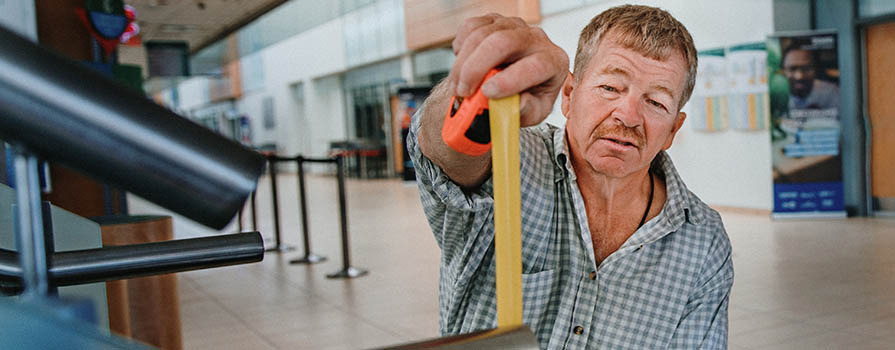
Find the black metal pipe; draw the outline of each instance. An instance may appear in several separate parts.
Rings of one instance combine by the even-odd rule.
[[[264,253],[263,240],[258,231],[225,235],[120,246],[115,246],[57,253],[53,254],[52,265],[49,271],[50,280],[57,286],[73,285],[179,272],[261,261]],[[0,250],[0,285],[7,287],[21,282],[22,271],[16,260],[17,253],[7,250]]]
[[[264,165],[264,158],[255,152],[184,118],[78,63],[61,57],[0,26],[0,138],[20,144],[44,159],[58,162],[83,172],[103,182],[139,195],[166,208],[213,228],[220,229],[227,225],[255,187]]]
[[[306,157],[299,155],[292,157],[285,157],[277,155],[271,155],[267,158],[279,162],[300,161],[304,162],[325,163],[335,163],[337,159],[331,158],[314,158]]]
[[[304,167],[303,162],[303,157],[298,156],[296,161],[298,174],[299,199],[300,203],[300,212],[303,231],[303,241],[305,256],[309,256],[311,253],[310,247],[309,228],[308,224],[305,181]]]
[[[243,231],[243,207],[240,207],[240,208],[238,211],[237,215],[238,231],[241,232]]]
[[[278,194],[277,179],[276,162],[274,157],[268,157],[269,166],[269,170],[271,182],[272,202],[274,224],[275,242],[275,246],[270,250],[279,250],[281,246],[280,218],[279,214]]]
[[[254,231],[258,231],[257,212],[256,208],[257,202],[256,198],[257,192],[258,191],[253,191],[251,194],[251,203],[252,225],[252,230]]]
[[[339,199],[340,221],[342,251],[343,271],[348,271],[351,266],[350,264],[347,221],[347,209],[346,204],[344,171],[343,164],[345,159],[341,156],[336,156],[337,172],[338,191]]]
[[[41,201],[41,207],[43,220],[44,244],[45,251],[43,253],[47,262],[48,266],[52,266],[54,257],[55,247],[54,230],[53,223],[51,219],[52,215],[51,203],[47,201]],[[48,279],[47,290],[47,295],[52,296],[58,296],[58,285],[49,278],[49,272],[47,272]]]

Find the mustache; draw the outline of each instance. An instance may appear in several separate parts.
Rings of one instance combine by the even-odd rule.
[[[645,136],[641,133],[639,129],[617,124],[611,125],[600,125],[593,133],[591,137],[591,142],[604,138],[608,139],[623,140],[631,143],[638,148],[642,148],[645,143]]]

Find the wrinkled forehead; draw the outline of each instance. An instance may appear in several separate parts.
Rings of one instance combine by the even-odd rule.
[[[585,71],[591,71],[586,74],[601,73],[612,73],[630,77],[638,72],[648,72],[652,78],[671,83],[668,88],[675,91],[674,96],[680,96],[687,79],[688,69],[683,53],[672,48],[665,50],[659,55],[654,55],[622,42],[607,37],[600,42]],[[617,61],[628,62],[633,66],[628,68],[618,65]]]
[[[658,61],[665,61],[670,57],[676,55],[684,56],[684,49],[676,43],[653,40],[644,36],[640,33],[611,28],[607,32],[602,34],[599,39],[598,48],[605,42],[612,43],[638,53],[643,56]]]

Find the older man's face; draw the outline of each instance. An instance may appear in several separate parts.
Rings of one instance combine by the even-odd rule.
[[[566,130],[575,171],[592,171],[607,176],[621,178],[646,169],[658,152],[669,148],[685,117],[685,113],[680,113],[678,104],[685,86],[687,65],[683,55],[679,53],[660,61],[649,58],[615,43],[613,34],[609,33],[603,37],[592,60],[576,82],[574,78],[567,79],[562,91],[563,99],[562,105],[563,113],[568,118]]]
[[[815,67],[812,55],[808,50],[793,50],[788,52],[784,58],[783,67],[783,71],[789,82],[791,94],[803,98],[809,95],[812,89],[815,76]]]

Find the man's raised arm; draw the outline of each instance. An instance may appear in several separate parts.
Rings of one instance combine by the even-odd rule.
[[[518,18],[508,18],[493,13],[485,16],[466,19],[452,44],[456,59],[448,77],[435,88],[426,102],[420,118],[419,145],[423,154],[441,168],[455,182],[465,188],[475,188],[487,179],[490,173],[490,152],[474,157],[457,152],[448,146],[441,137],[441,131],[451,96],[467,97],[473,93],[489,70],[500,66],[502,71],[491,78],[482,87],[482,93],[489,98],[501,98],[520,93],[521,127],[535,125],[546,119],[550,112],[563,82],[568,76],[569,59],[564,51],[553,43],[540,28],[530,26]]]

